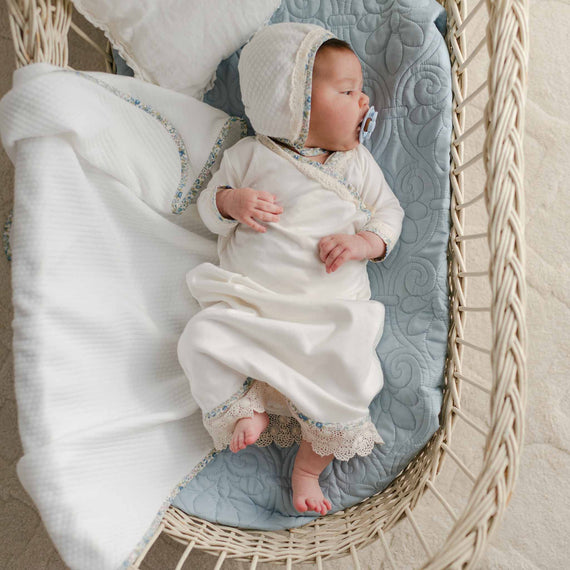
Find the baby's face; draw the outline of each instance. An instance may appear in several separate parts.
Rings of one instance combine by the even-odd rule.
[[[346,151],[355,148],[359,143],[359,127],[369,108],[369,97],[362,92],[363,82],[362,70],[358,57],[347,49],[328,48],[317,53],[313,70],[309,131],[306,146],[323,148],[334,151]]]

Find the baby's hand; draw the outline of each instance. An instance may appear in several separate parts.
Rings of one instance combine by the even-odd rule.
[[[354,259],[359,260],[363,259],[367,256],[369,245],[366,240],[357,235],[343,234],[334,234],[324,237],[318,242],[320,260],[326,265],[326,272],[329,273],[334,271],[340,267],[345,261]]]
[[[246,224],[255,230],[261,232],[265,232],[267,228],[254,220],[254,217],[262,221],[279,221],[279,214],[283,212],[283,208],[275,203],[276,196],[266,191],[247,188],[234,188],[217,192],[221,203],[218,208],[222,207],[225,212],[234,219]]]

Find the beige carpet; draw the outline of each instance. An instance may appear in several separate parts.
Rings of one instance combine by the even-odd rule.
[[[568,55],[570,51],[570,1],[530,0],[531,51],[525,139],[526,167],[525,180],[526,194],[528,378],[525,442],[517,486],[501,527],[494,537],[477,570],[528,570],[538,568],[552,570],[568,568],[568,537],[570,530],[570,362],[570,334],[564,323],[570,320],[570,270],[568,262],[570,195],[568,184],[570,177],[570,115],[567,104],[570,82]],[[34,506],[17,479],[15,466],[22,452],[17,430],[17,412],[14,392],[11,323],[12,319],[10,267],[4,253],[0,252],[0,567],[7,570],[58,570],[66,568],[50,541]],[[14,52],[5,2],[0,2],[0,97],[10,89]],[[70,36],[70,65],[78,69],[105,71],[102,57],[71,31]],[[147,558],[143,569],[173,569],[184,547],[162,537]],[[0,152],[0,226],[4,223],[12,206],[13,168],[3,148]],[[378,543],[361,550],[361,570],[379,568],[378,559],[383,557]],[[192,553],[184,567],[202,570],[215,568],[216,558],[202,553]],[[457,431],[467,456],[472,446],[481,446],[481,436],[469,431]],[[73,20],[102,47],[106,44],[101,32],[91,27],[76,13]],[[406,549],[408,530],[403,528],[391,538],[395,552]],[[345,570],[353,567],[349,558],[324,563],[324,569]],[[249,567],[244,563],[225,561],[223,569],[236,570]],[[451,487],[464,484],[465,479],[452,475],[448,482]],[[488,409],[476,410],[472,411],[484,422]],[[277,569],[275,565],[260,564],[258,568]],[[465,406],[469,406],[469,391],[465,390]]]

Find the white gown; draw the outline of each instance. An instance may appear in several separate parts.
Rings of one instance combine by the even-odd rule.
[[[346,460],[355,455],[368,455],[376,443],[384,443],[370,419],[368,406],[383,386],[383,372],[375,349],[382,336],[385,312],[383,304],[372,299],[366,267],[367,260],[350,260],[330,274],[319,257],[318,240],[334,233],[354,234],[365,229],[382,236],[390,253],[400,234],[404,212],[369,151],[362,145],[351,151],[333,153],[323,165],[287,151],[267,137],[260,135],[243,139],[225,152],[220,167],[196,203],[205,225],[218,236],[219,267],[211,263],[200,264],[187,273],[187,286],[202,308],[188,323],[178,343],[178,358],[190,382],[192,394],[202,410],[204,423],[218,450],[228,446],[237,418],[253,416],[253,410],[270,412],[271,423],[256,443],[263,446],[273,441],[284,447],[305,438],[317,453]],[[240,222],[223,218],[217,209],[215,200],[219,185],[252,188],[272,192],[283,209],[278,222],[261,222],[268,230],[263,234]]]

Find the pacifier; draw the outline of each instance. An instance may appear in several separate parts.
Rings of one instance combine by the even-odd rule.
[[[379,113],[375,111],[374,106],[371,106],[368,111],[361,124],[361,128],[359,136],[359,142],[362,143],[370,137],[376,125],[376,120]]]

